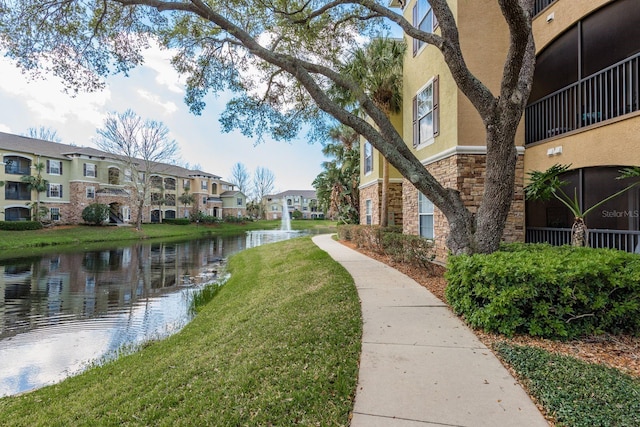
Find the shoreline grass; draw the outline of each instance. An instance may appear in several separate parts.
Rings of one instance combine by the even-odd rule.
[[[151,343],[140,351],[123,357],[52,386],[19,396],[0,399],[0,409],[4,425],[23,426],[52,425],[149,425],[167,426],[198,425],[234,426],[243,425],[348,425],[356,387],[362,328],[359,302],[353,280],[343,268],[313,244],[308,236],[246,250],[231,257],[228,267],[233,275],[213,299],[199,310],[198,315],[182,331],[162,341]]]
[[[185,239],[203,237],[214,235],[230,235],[252,230],[272,230],[280,228],[280,220],[261,220],[247,223],[224,223],[213,225],[199,225],[195,224],[183,225],[159,224],[143,224],[142,230],[138,231],[133,227],[99,226],[92,226],[82,225],[46,228],[41,230],[15,231],[0,230],[0,255],[6,251],[14,251],[18,249],[30,251],[34,251],[39,248],[49,248],[53,246],[66,246],[84,244],[118,242],[153,239]],[[335,227],[335,222],[322,220],[301,220],[292,222],[292,227],[298,230]]]

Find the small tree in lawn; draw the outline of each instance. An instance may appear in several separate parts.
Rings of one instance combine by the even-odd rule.
[[[571,239],[571,245],[580,247],[588,245],[588,230],[585,219],[588,214],[605,203],[624,193],[634,187],[640,184],[640,181],[634,182],[621,190],[593,205],[585,210],[580,206],[576,188],[572,197],[567,194],[562,188],[568,184],[566,181],[562,181],[560,177],[563,173],[567,172],[571,165],[561,165],[557,164],[544,171],[537,171],[529,172],[529,184],[524,188],[526,198],[530,200],[541,200],[545,201],[554,198],[558,200],[568,208],[574,217],[574,222],[572,226]],[[621,175],[616,179],[622,179],[634,177],[640,177],[640,167],[628,167],[619,171]]]
[[[22,182],[26,183],[30,192],[36,191],[36,201],[32,208],[33,212],[32,219],[35,221],[40,221],[42,212],[40,206],[40,193],[47,191],[49,183],[42,175],[42,172],[46,166],[42,163],[38,163],[34,166],[36,173],[36,175],[23,176],[21,179]]]

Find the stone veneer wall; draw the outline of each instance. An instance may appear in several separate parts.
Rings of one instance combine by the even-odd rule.
[[[120,196],[108,196],[96,194],[96,198],[90,200],[86,196],[86,189],[89,187],[94,187],[97,193],[101,186],[97,183],[75,181],[70,183],[70,193],[69,202],[64,204],[65,210],[61,209],[61,223],[79,224],[84,222],[82,218],[82,212],[85,207],[93,203],[100,203],[104,204],[117,203],[123,206],[129,206],[131,218],[131,223],[135,223],[137,212],[137,205],[135,200],[130,197]],[[58,207],[51,203],[47,207]]]
[[[380,224],[380,213],[382,190],[382,182],[377,182],[360,190],[360,224],[366,224],[366,199],[372,200],[372,225],[376,225]],[[389,189],[388,212],[390,220],[388,224],[392,225],[391,217],[394,225],[403,225],[403,201],[402,197],[403,189],[403,183],[397,182],[389,182]]]
[[[461,192],[462,199],[471,212],[475,213],[482,199],[484,186],[484,174],[486,166],[486,159],[484,155],[463,154],[452,156],[425,166],[445,187],[456,188]],[[524,241],[524,196],[523,187],[524,169],[523,156],[520,154],[516,167],[516,182],[514,198],[506,223],[503,240],[507,242]],[[418,200],[418,193],[416,189],[406,178],[403,182],[403,202],[404,210],[403,233],[419,235]],[[442,262],[446,261],[448,250],[446,244],[446,240],[448,233],[448,222],[440,210],[436,208],[434,212],[434,230],[436,245],[436,260]]]

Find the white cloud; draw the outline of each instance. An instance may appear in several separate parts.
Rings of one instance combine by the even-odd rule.
[[[75,98],[63,92],[64,87],[61,81],[55,77],[29,79],[16,68],[10,60],[2,58],[0,62],[0,73],[3,77],[0,81],[0,91],[4,92],[26,104],[29,111],[32,115],[31,119],[34,123],[43,121],[63,124],[69,122],[87,122],[95,126],[101,124],[104,115],[102,111],[112,95],[107,87],[100,92],[90,93],[79,93]]]
[[[142,89],[138,89],[137,92],[140,97],[149,101],[162,107],[166,113],[166,114],[170,114],[175,113],[178,109],[177,105],[171,101],[163,102],[160,96],[153,94],[148,91]]]
[[[0,132],[11,133],[13,132],[9,126],[2,123],[0,123]]]
[[[165,87],[172,92],[180,94],[184,93],[185,78],[181,76],[173,67],[170,61],[177,51],[170,49],[164,49],[156,42],[152,40],[150,49],[145,50],[143,54],[145,59],[144,63],[145,67],[152,69],[156,74],[155,80],[157,84]]]

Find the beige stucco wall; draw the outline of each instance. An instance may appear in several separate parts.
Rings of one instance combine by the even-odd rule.
[[[538,170],[545,170],[556,164],[571,164],[571,169],[594,166],[615,165],[625,166],[640,165],[640,150],[635,149],[640,142],[640,112],[625,116],[585,128],[533,145],[526,147],[525,162],[525,171]],[[547,149],[561,147],[562,153],[551,156],[547,155]]]
[[[549,43],[582,18],[599,8],[616,0],[557,0],[538,15],[533,22],[533,30],[537,53],[544,49]],[[553,19],[547,22],[548,17],[553,13]]]

